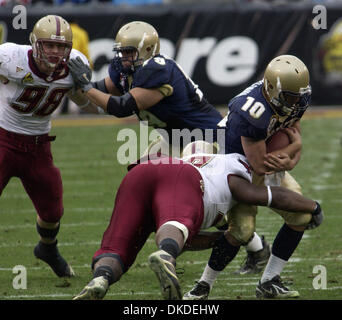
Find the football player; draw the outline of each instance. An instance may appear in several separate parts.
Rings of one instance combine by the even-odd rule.
[[[162,149],[165,154],[173,147],[174,151],[173,155],[179,156],[184,143],[181,138],[179,142],[175,138],[176,129],[201,130],[203,136],[199,140],[206,140],[205,130],[211,128],[214,136],[218,121],[222,120],[221,114],[206,100],[198,86],[184,73],[182,69],[174,60],[160,54],[160,43],[158,33],[152,25],[141,21],[133,21],[121,27],[115,38],[114,51],[115,55],[109,67],[109,77],[94,83],[83,77],[83,72],[89,72],[88,68],[82,61],[70,60],[69,65],[74,79],[84,90],[87,97],[106,112],[117,117],[125,117],[136,114],[140,120],[147,121],[149,126],[156,128],[160,134],[159,138],[151,143],[146,154],[152,149],[155,154]]]
[[[65,95],[69,95],[78,105],[97,111],[88,99],[74,90],[74,83],[66,64],[70,57],[80,57],[86,64],[88,60],[80,53],[72,49],[72,33],[68,22],[59,16],[49,15],[40,19],[35,25],[30,35],[31,46],[5,43],[0,46],[0,195],[12,177],[19,177],[37,212],[37,231],[40,236],[40,241],[34,249],[34,255],[48,264],[59,277],[70,276],[74,275],[73,270],[59,253],[57,246],[57,236],[63,211],[61,174],[58,168],[54,166],[50,148],[50,142],[55,140],[55,136],[49,136],[51,125],[50,120],[52,112],[60,105]]]
[[[195,137],[190,137],[187,142],[172,139],[174,132],[178,129],[201,130],[204,136],[197,140],[205,139],[210,140],[211,135],[205,136],[205,129],[216,129],[217,123],[222,120],[221,114],[206,100],[198,86],[185,74],[180,66],[173,60],[160,54],[160,43],[158,34],[154,27],[145,22],[135,21],[122,26],[116,36],[114,50],[115,56],[109,67],[109,77],[95,83],[91,83],[89,78],[85,78],[82,74],[90,72],[89,68],[82,61],[70,60],[69,66],[74,79],[85,92],[87,97],[109,114],[119,117],[126,117],[135,113],[140,120],[148,121],[148,124],[161,132],[161,136],[151,143],[143,155],[160,151],[177,156],[181,155],[183,146]],[[254,238],[247,244],[247,249],[250,253],[248,262],[253,272],[260,272],[262,267],[266,264],[270,254],[269,246],[264,239],[255,234]],[[224,229],[226,225],[224,221],[217,226]],[[212,138],[215,142],[216,136],[214,130]],[[208,244],[203,244],[203,248],[207,248]]]
[[[183,159],[163,157],[141,159],[137,164],[131,165],[118,190],[110,223],[103,236],[100,249],[95,252],[92,262],[93,278],[73,300],[102,299],[111,285],[119,280],[122,275],[128,271],[151,232],[155,231],[158,250],[151,254],[148,259],[149,267],[155,272],[160,284],[162,296],[166,299],[174,300],[183,299],[175,268],[177,258],[186,243],[190,243],[200,229],[211,228],[221,217],[223,212],[229,211],[238,201],[247,204],[260,205],[293,212],[307,212],[317,218],[323,214],[318,203],[288,189],[280,187],[253,186],[251,171],[246,158],[241,154],[218,155],[205,153],[192,155]],[[222,254],[219,260],[224,264],[230,257],[226,255],[231,235],[226,231],[215,243],[214,251]],[[321,221],[315,221],[317,226]]]
[[[301,194],[301,188],[291,175],[287,171],[292,169],[299,162],[301,150],[300,119],[309,105],[311,96],[311,88],[309,82],[309,73],[305,64],[295,56],[284,55],[275,58],[269,63],[265,71],[263,80],[252,85],[230,101],[228,106],[229,110],[228,115],[222,123],[226,131],[225,148],[224,153],[238,153],[246,156],[253,170],[253,184],[260,185],[273,183],[278,179],[270,179],[271,174],[275,174],[286,171],[281,180],[281,186]],[[286,263],[294,252],[313,216],[308,213],[294,214],[290,211],[284,211],[274,210],[282,216],[285,222],[279,231],[273,243],[271,256],[267,264],[256,290],[257,297],[276,298],[290,298],[300,296],[297,291],[289,289],[282,284],[280,275]],[[225,261],[226,264],[237,254],[238,248],[252,237],[255,227],[256,207],[239,204],[232,209],[229,215],[228,241],[230,245],[224,250],[229,259]],[[217,258],[220,253],[219,249],[214,250],[200,280],[191,291],[185,294],[185,299],[206,299],[218,273],[225,267]],[[266,154],[266,139],[279,130],[286,128],[291,142],[286,148]]]

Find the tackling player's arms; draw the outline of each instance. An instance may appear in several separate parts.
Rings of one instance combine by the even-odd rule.
[[[269,206],[276,209],[285,210],[291,212],[301,212],[305,213],[307,212],[314,213],[316,206],[316,202],[286,188],[282,187],[270,187],[271,193],[271,199],[269,199],[269,195],[268,188],[264,186],[256,186],[240,176],[232,175],[228,177],[228,182],[230,190],[234,199],[239,202],[252,205]]]
[[[138,109],[140,110],[144,110],[149,108],[156,104],[164,98],[164,96],[159,89],[148,89],[136,87],[132,89],[124,95],[130,94],[133,98]],[[122,102],[122,98],[108,94],[102,92],[94,88],[86,92],[86,96],[96,105],[100,106],[105,112],[108,112],[108,106],[112,103],[116,103],[120,104],[120,99]],[[106,84],[107,87],[107,81]],[[125,107],[125,105],[122,106]]]

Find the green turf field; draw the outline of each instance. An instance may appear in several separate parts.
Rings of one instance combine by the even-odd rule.
[[[116,152],[121,142],[116,142],[117,131],[127,126],[137,131],[138,125],[100,125],[98,121],[81,126],[72,126],[55,123],[51,133],[58,136],[52,147],[55,163],[61,170],[64,187],[64,204],[65,210],[58,239],[60,251],[72,266],[77,274],[75,278],[65,281],[57,278],[47,266],[33,256],[33,249],[38,240],[35,228],[35,211],[22,186],[18,179],[12,179],[0,198],[0,299],[71,299],[91,278],[90,264],[92,255],[99,247],[102,235],[110,218],[117,189],[126,171],[126,167],[117,165]],[[320,201],[326,215],[325,223],[319,228],[305,233],[303,241],[287,265],[282,276],[292,287],[300,292],[302,299],[342,299],[342,293],[342,234],[341,230],[342,222],[342,150],[341,146],[342,132],[342,119],[337,117],[327,118],[309,118],[302,120],[304,150],[299,164],[292,173],[303,188],[304,194]],[[141,252],[132,268],[107,292],[106,299],[161,299],[158,283],[153,273],[147,266],[147,256],[156,249],[152,235]],[[260,275],[242,276],[231,275],[233,271],[241,264],[245,254],[243,248],[237,257],[219,277],[210,295],[210,299],[255,299],[255,287]],[[200,252],[186,252],[179,257],[177,267],[185,271],[179,277],[183,292],[187,291],[200,276],[211,251]],[[263,208],[257,216],[257,232],[271,242],[282,223],[281,217]],[[17,281],[13,268],[19,264],[27,269],[27,289],[13,289],[13,282]],[[314,273],[314,267],[319,265],[324,266],[327,274],[327,289],[314,289],[313,283],[323,284],[316,277],[321,273]]]

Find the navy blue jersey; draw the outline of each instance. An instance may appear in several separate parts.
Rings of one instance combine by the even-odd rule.
[[[265,98],[262,90],[263,84],[263,80],[255,83],[243,91],[243,92],[231,99],[228,105],[228,117],[224,127],[225,129],[225,153],[239,153],[244,155],[244,153],[241,141],[241,137],[247,137],[256,140],[265,140],[277,131],[291,126],[302,117],[304,111],[297,113],[298,114],[281,117],[277,114]]]
[[[163,98],[160,102],[146,110],[141,110],[138,115],[139,119],[144,121],[148,121],[149,125],[155,128],[167,130],[171,143],[172,129],[187,129],[191,130],[196,129],[216,129],[218,123],[222,118],[221,114],[210,104],[206,100],[196,84],[188,77],[184,73],[175,61],[161,55],[157,55],[147,61],[130,76],[119,73],[112,63],[109,68],[109,75],[112,81],[121,92],[123,94],[135,87],[145,88],[150,89],[155,88],[159,88],[165,85],[170,85],[173,89],[172,94]]]

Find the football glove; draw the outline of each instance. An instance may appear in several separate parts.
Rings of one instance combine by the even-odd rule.
[[[307,224],[306,230],[310,230],[316,228],[323,222],[324,216],[323,210],[321,208],[318,202],[316,202],[317,205],[315,210],[313,214],[312,212],[312,218],[308,225]]]
[[[76,86],[80,88],[85,92],[89,91],[93,87],[91,83],[92,72],[89,66],[85,64],[79,56],[75,59],[70,59],[68,62],[68,66]]]

